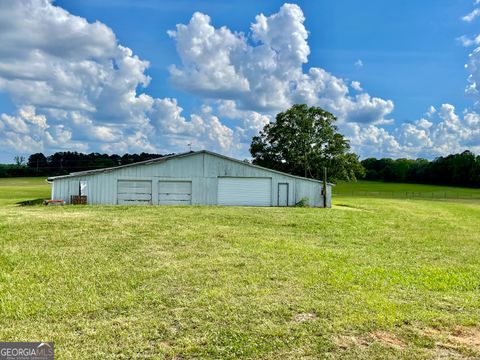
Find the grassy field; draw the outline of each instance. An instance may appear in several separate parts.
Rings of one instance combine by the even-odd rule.
[[[441,186],[417,184],[393,183],[369,181],[360,181],[356,182],[339,182],[333,189],[334,194],[338,196],[371,197],[396,198],[407,198],[441,199],[471,199],[480,200],[480,189]]]
[[[50,198],[50,185],[45,182],[45,177],[37,178],[0,178],[0,206],[2,205],[15,204],[19,202],[26,201],[46,199]]]
[[[40,180],[0,180],[0,340],[5,341],[54,341],[58,359],[238,358],[419,359],[474,359],[480,356],[480,201],[407,200],[342,196],[334,199],[334,209],[281,208],[69,206],[62,207],[16,206],[17,201],[47,197],[50,189]]]

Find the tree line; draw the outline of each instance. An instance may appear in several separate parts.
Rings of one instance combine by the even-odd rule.
[[[267,124],[259,134],[252,139],[250,150],[254,163],[266,167],[297,175],[318,179],[322,178],[323,168],[328,168],[328,181],[363,179],[390,182],[403,182],[470,187],[480,187],[480,157],[467,150],[462,153],[437,158],[431,161],[424,159],[410,159],[370,158],[360,161],[357,155],[350,151],[350,144],[339,131],[335,124],[337,120],[334,115],[318,107],[309,107],[304,104],[296,104],[284,112],[277,114],[276,121]]]
[[[358,178],[368,180],[390,182],[399,182],[472,187],[480,187],[480,156],[467,150],[462,153],[449,155],[445,157],[440,157],[430,161],[425,159],[414,159],[369,158],[360,162],[361,170],[356,164],[354,168]],[[167,155],[146,153],[136,154],[112,155],[96,153],[85,154],[76,152],[58,152],[48,157],[41,153],[36,153],[29,156],[27,161],[24,157],[15,157],[15,164],[0,164],[0,177],[43,176],[51,176],[67,174],[71,172],[83,171],[129,164],[161,157]],[[303,176],[305,170],[301,168],[290,168],[283,162],[273,164],[268,161],[257,161],[255,163],[278,170]],[[321,178],[319,167],[311,164],[317,179]],[[337,179],[344,178],[337,173]],[[329,168],[329,172],[336,169]],[[307,176],[311,174],[309,168]],[[323,161],[320,165],[324,165]]]
[[[431,161],[424,159],[396,159],[384,158],[380,159],[372,158],[364,159],[361,163],[365,170],[365,174],[364,179],[369,180],[392,182],[400,182],[469,187],[480,187],[480,156],[476,155],[470,151],[467,150],[458,154],[453,154],[443,157],[439,157]]]
[[[15,164],[0,164],[0,177],[44,176],[52,176],[68,174],[68,173],[82,171],[125,165],[161,157],[166,156],[161,154],[153,154],[143,152],[139,154],[125,154],[121,156],[116,154],[108,155],[109,154],[93,153],[87,154],[75,152],[57,152],[52,155],[46,156],[42,153],[36,153],[29,156],[28,160],[22,157],[14,157]]]
[[[351,151],[349,141],[340,134],[336,125],[337,118],[333,114],[318,107],[309,107],[304,104],[295,104],[289,109],[278,114],[275,121],[265,125],[259,135],[253,137],[250,147],[253,164],[292,174],[322,180],[324,168],[328,169],[328,181],[364,179],[391,182],[403,182],[472,187],[480,187],[480,157],[467,150],[462,153],[437,158],[431,161],[424,159],[410,159],[370,158],[360,161],[358,156]],[[0,165],[0,177],[17,176],[50,176],[95,169],[118,166],[161,157],[166,155],[145,153],[137,154],[112,155],[96,153],[85,154],[76,152],[58,152],[48,157],[41,153],[31,154],[27,161],[22,157],[15,157],[15,165]]]

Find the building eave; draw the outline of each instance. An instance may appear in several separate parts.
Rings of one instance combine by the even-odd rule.
[[[206,154],[217,157],[255,168],[289,177],[304,180],[320,183],[324,181],[294,175],[253,164],[233,158],[207,150],[201,150],[199,151],[194,151],[176,154],[129,164],[106,168],[76,172],[64,175],[49,177],[45,180],[49,182],[62,179],[79,177],[115,171],[119,169],[136,166],[154,164],[174,159],[196,155],[201,154]],[[336,186],[328,181],[327,185],[332,186]]]

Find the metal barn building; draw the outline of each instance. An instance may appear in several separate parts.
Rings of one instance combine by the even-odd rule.
[[[67,204],[71,203],[72,196],[86,196],[87,204],[152,205],[233,205],[256,206],[293,206],[303,198],[307,198],[309,206],[324,207],[322,192],[323,184],[319,181],[296,176],[265,168],[204,150],[195,152],[184,153],[116,167],[72,173],[68,175],[47,178],[52,185],[51,197],[56,200],[64,200]],[[327,207],[331,207],[331,184],[327,184]]]

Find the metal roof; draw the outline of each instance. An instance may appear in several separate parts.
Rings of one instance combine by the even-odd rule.
[[[201,154],[207,154],[225,159],[263,170],[299,179],[323,183],[322,181],[290,174],[260,166],[213,152],[206,150],[201,150],[199,151],[193,151],[171,155],[169,155],[157,158],[119,166],[85,171],[71,173],[67,175],[56,176],[47,178],[47,181],[53,181],[59,179],[69,178],[94,174],[114,171],[122,168],[134,166],[145,165],[159,163],[173,159]],[[326,183],[329,185],[335,185],[331,183]]]

